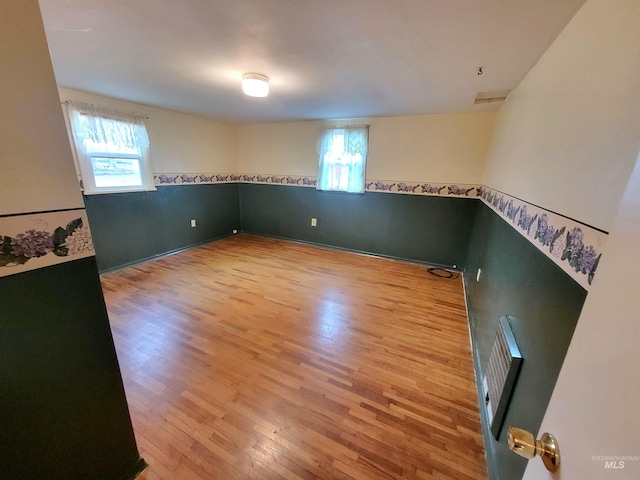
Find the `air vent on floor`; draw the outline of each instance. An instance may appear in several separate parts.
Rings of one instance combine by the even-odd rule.
[[[511,91],[510,89],[503,89],[505,90],[486,91],[478,92],[475,99],[474,104],[479,104],[490,103],[501,102],[505,101]]]
[[[483,391],[488,422],[494,437],[498,438],[516,380],[522,361],[522,357],[512,332],[508,315],[500,319],[487,370],[483,380]]]

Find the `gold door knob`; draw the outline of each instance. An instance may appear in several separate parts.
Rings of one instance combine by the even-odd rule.
[[[525,430],[514,427],[509,427],[508,432],[508,440],[509,448],[515,453],[525,458],[530,459],[539,455],[548,471],[555,472],[560,468],[560,453],[558,444],[556,438],[552,435],[548,433],[544,433],[540,440],[536,440],[533,434]]]

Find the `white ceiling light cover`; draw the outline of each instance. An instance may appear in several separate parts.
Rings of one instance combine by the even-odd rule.
[[[261,74],[255,73],[247,73],[243,75],[242,85],[243,91],[246,95],[254,97],[266,97],[269,93],[269,78]]]

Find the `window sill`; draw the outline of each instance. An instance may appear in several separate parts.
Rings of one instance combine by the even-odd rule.
[[[359,196],[363,195],[367,192],[366,191],[360,192],[350,192],[342,190],[333,190],[315,189],[319,192],[332,194],[351,195],[359,195]]]
[[[129,189],[102,191],[90,191],[82,190],[82,194],[86,196],[101,195],[115,194],[126,193],[137,193],[146,192],[157,191],[156,187],[151,188],[133,189]]]

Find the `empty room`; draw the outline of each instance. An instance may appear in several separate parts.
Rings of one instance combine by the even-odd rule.
[[[640,478],[640,397],[638,332],[640,243],[640,61],[640,2],[630,0],[0,0],[0,478],[121,480],[282,479],[628,480]]]

